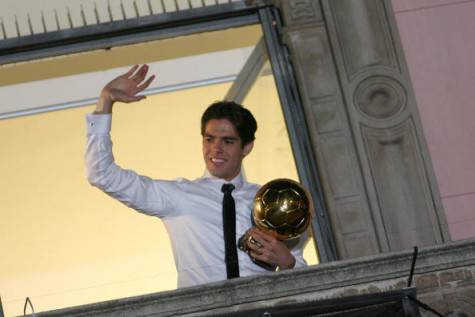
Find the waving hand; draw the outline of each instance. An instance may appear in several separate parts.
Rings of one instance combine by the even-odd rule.
[[[139,67],[139,65],[135,65],[126,73],[117,77],[111,81],[102,89],[96,109],[94,113],[111,113],[113,104],[116,102],[122,102],[129,103],[141,100],[146,97],[138,94],[148,87],[154,79],[156,77],[153,75],[146,79],[148,71],[148,65],[143,65]]]

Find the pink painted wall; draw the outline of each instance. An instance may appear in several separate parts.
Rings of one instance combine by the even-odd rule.
[[[426,138],[437,178],[451,236],[453,240],[475,237],[475,0],[392,0],[393,6],[413,85]]]

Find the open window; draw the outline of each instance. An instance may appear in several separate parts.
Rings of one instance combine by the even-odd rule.
[[[277,39],[278,13],[271,7],[249,7],[238,1],[178,11],[116,24],[80,30],[70,30],[71,38],[64,42],[54,34],[44,34],[43,43],[37,37],[27,45],[8,40],[0,46],[0,55],[5,65],[0,68],[1,88],[0,140],[6,153],[0,157],[2,200],[1,247],[5,256],[0,271],[3,304],[7,313],[19,315],[25,297],[29,296],[39,311],[155,292],[176,288],[176,274],[167,235],[160,221],[134,212],[88,185],[84,173],[84,115],[92,111],[98,92],[106,82],[136,63],[148,63],[158,79],[146,92],[148,98],[139,104],[116,106],[113,124],[114,153],[118,164],[155,178],[170,179],[178,176],[193,179],[203,173],[199,119],[206,106],[217,100],[226,98],[241,102],[254,113],[259,125],[254,152],[245,161],[244,169],[248,180],[261,184],[275,178],[285,177],[300,180],[312,193],[316,210],[312,231],[315,238],[307,246],[305,256],[310,265],[333,259],[331,237],[318,187],[318,174],[311,152],[303,114],[300,109],[297,91],[283,48]]]

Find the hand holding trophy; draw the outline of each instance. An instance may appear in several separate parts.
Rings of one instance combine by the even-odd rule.
[[[275,179],[262,186],[256,194],[253,205],[252,212],[252,218],[253,222],[257,228],[270,234],[282,241],[298,237],[307,229],[310,223],[313,207],[313,203],[309,194],[299,183],[289,179]],[[276,270],[277,266],[253,258],[250,254],[250,249],[248,243],[254,244],[258,243],[250,234],[246,233],[239,240],[238,244],[240,249],[248,253],[254,263],[268,270]]]

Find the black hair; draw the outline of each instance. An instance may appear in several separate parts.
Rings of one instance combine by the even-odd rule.
[[[252,113],[241,105],[231,101],[219,101],[210,105],[203,114],[201,120],[201,133],[204,137],[207,121],[214,119],[226,119],[232,123],[236,129],[242,141],[242,147],[255,140],[255,133],[257,129],[257,123]]]

